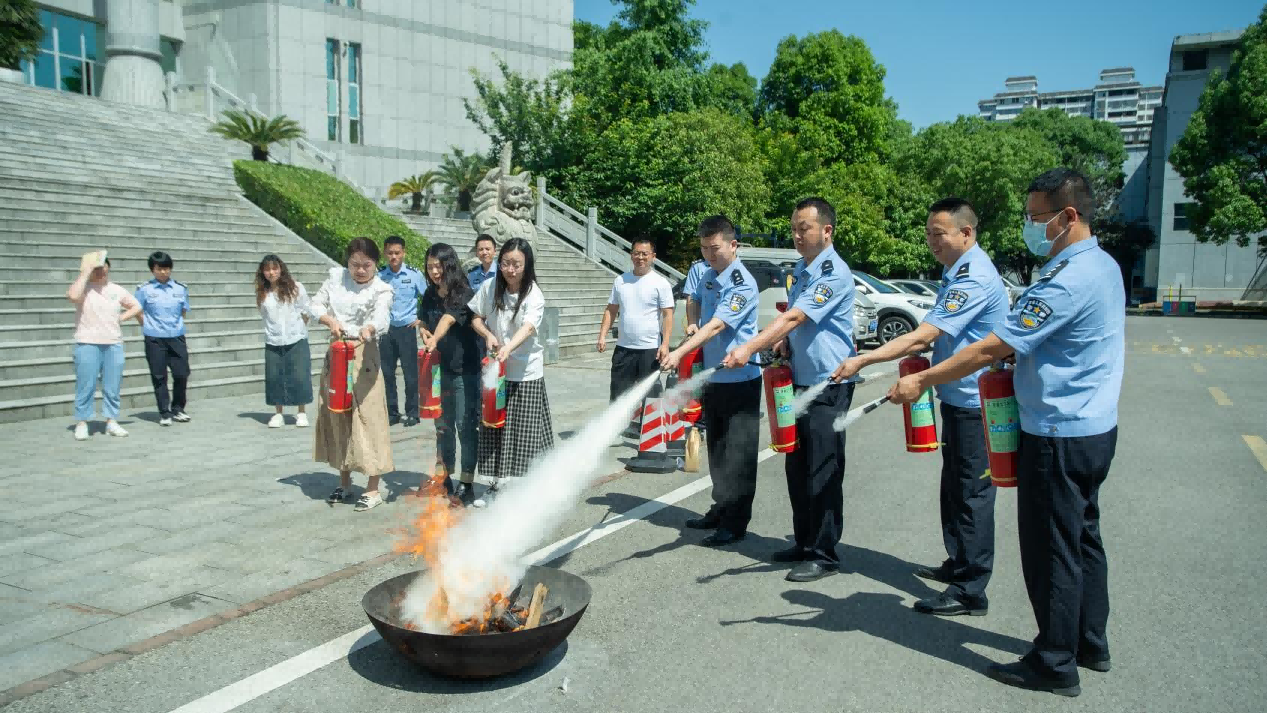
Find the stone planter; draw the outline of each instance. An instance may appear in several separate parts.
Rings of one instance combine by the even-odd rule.
[[[25,83],[25,75],[19,70],[0,67],[0,82],[8,82],[21,84]]]

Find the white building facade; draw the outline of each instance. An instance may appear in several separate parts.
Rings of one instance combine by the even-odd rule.
[[[475,96],[471,71],[496,77],[498,58],[515,71],[536,79],[571,65],[573,0],[180,0],[41,0],[46,32],[39,59],[22,67],[29,84],[99,96],[107,84],[106,55],[151,58],[174,85],[199,85],[212,75],[216,83],[243,100],[253,98],[258,110],[270,116],[285,115],[298,121],[313,144],[339,161],[340,171],[378,198],[393,182],[435,167],[455,147],[469,152],[487,150],[487,140],[466,117],[463,100]]]

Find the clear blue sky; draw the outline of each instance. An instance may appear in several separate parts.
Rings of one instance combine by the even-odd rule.
[[[705,36],[712,61],[730,64],[742,61],[759,81],[764,78],[781,38],[834,28],[863,39],[886,70],[886,92],[898,102],[900,116],[918,127],[977,112],[976,102],[1002,90],[1005,76],[1037,75],[1040,91],[1086,88],[1096,85],[1101,68],[1134,66],[1138,80],[1147,85],[1163,85],[1171,42],[1176,35],[1242,29],[1255,21],[1264,4],[1260,0],[1070,0],[1065,3],[982,0],[955,3],[930,0],[890,0],[881,3],[856,0],[698,0],[691,14],[710,23]],[[618,11],[610,0],[575,0],[575,18],[607,25]]]

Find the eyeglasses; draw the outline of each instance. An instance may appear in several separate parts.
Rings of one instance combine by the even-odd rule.
[[[1044,215],[1049,215],[1062,212],[1067,209],[1065,208],[1064,208],[1041,212],[1036,214],[1026,214],[1025,219],[1031,222],[1035,222],[1036,217]],[[1076,215],[1080,217],[1082,216],[1081,212],[1076,209],[1074,209]]]
[[[511,269],[516,270],[524,268],[524,262],[512,262],[503,260],[499,262],[500,267],[504,269]]]

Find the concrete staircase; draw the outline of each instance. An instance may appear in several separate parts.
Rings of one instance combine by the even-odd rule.
[[[72,358],[74,308],[63,295],[78,271],[79,256],[92,249],[109,249],[113,281],[129,289],[150,278],[145,261],[150,252],[161,249],[174,256],[174,277],[189,286],[192,308],[186,323],[193,371],[190,383],[190,411],[196,416],[199,399],[259,392],[263,408],[263,334],[251,283],[260,258],[271,251],[286,260],[294,276],[315,293],[332,262],[243,198],[232,176],[231,160],[249,155],[246,148],[209,135],[205,118],[113,104],[85,97],[0,82],[0,395],[0,423],[72,414],[75,382]],[[154,409],[139,326],[132,322],[124,326],[126,361],[121,400],[123,409]],[[313,373],[320,372],[319,349],[314,349]]]
[[[613,272],[587,259],[582,253],[551,234],[540,231],[534,244],[537,276],[548,306],[560,308],[560,358],[593,352],[603,311],[606,307],[615,276]],[[441,242],[451,244],[463,259],[472,251],[476,234],[469,219],[445,219],[402,213],[401,217],[433,243]],[[411,262],[422,263],[420,257],[411,257]]]

